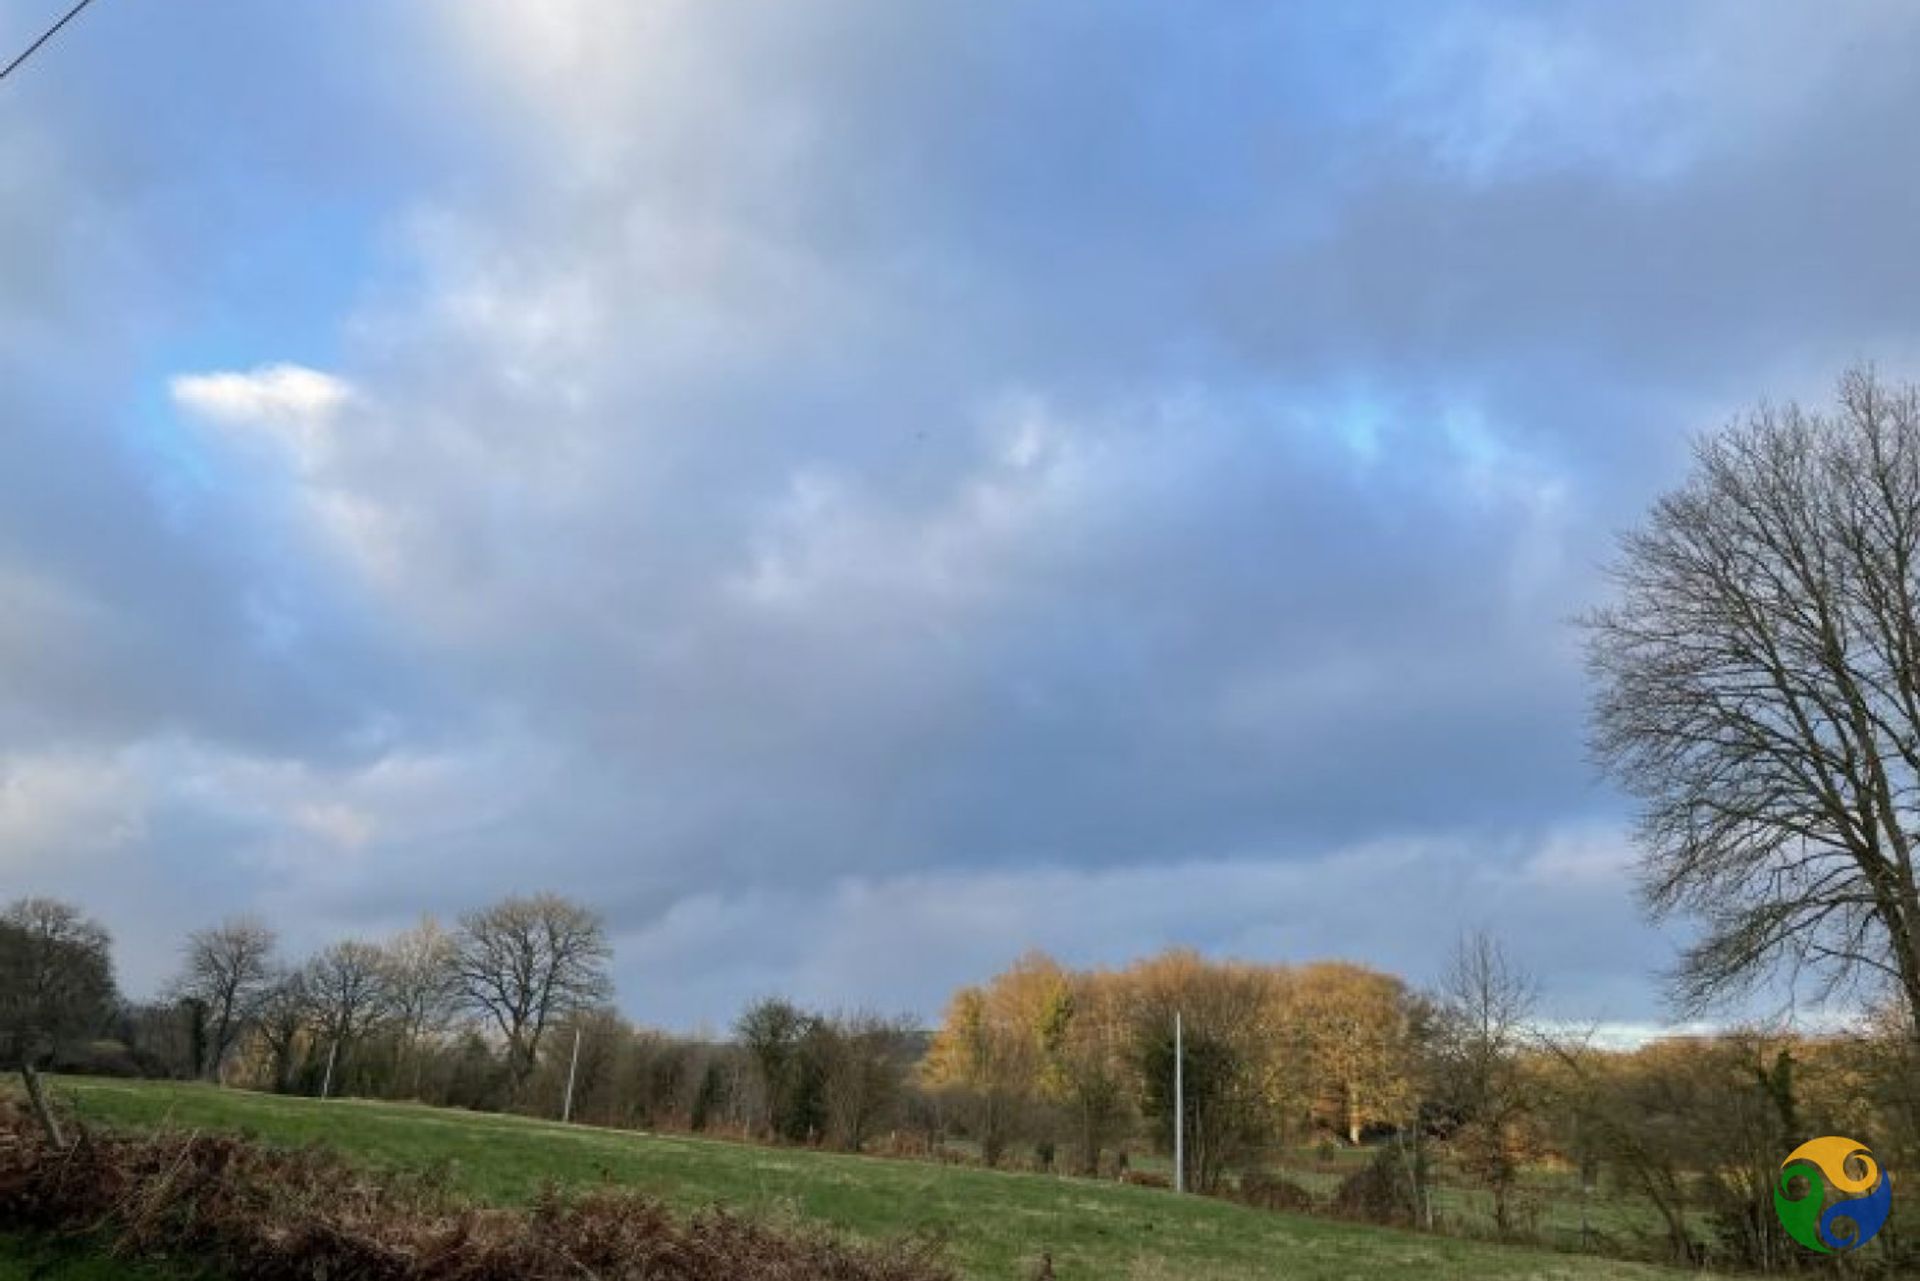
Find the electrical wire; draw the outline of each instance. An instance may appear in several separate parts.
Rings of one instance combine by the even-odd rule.
[[[13,71],[24,63],[56,34],[92,2],[92,0],[79,0],[73,7],[21,53],[0,70],[0,80],[4,80]]]

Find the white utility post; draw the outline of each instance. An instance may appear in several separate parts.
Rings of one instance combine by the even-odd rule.
[[[339,1043],[337,1038],[331,1042],[323,1080],[323,1084],[321,1098],[324,1100],[330,1097],[330,1087]]]
[[[1175,1027],[1174,1101],[1175,1105],[1174,1130],[1175,1192],[1185,1192],[1184,1143],[1183,1029],[1180,1012],[1175,1013]]]
[[[581,1028],[577,1023],[563,1106],[563,1123],[570,1121],[581,1039]]]

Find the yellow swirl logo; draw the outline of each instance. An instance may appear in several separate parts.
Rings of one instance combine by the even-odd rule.
[[[1892,1176],[1882,1170],[1866,1146],[1843,1136],[1823,1136],[1799,1145],[1782,1163],[1774,1188],[1774,1206],[1784,1229],[1799,1243],[1822,1254],[1853,1250],[1871,1240],[1883,1227],[1890,1213]],[[1839,1197],[1828,1205],[1829,1193]]]

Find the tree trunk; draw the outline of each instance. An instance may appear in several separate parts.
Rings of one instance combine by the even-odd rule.
[[[1908,936],[1898,958],[1902,975],[1902,984],[1907,999],[1910,1022],[1911,1045],[1920,1050],[1920,894],[1910,893],[1908,909]]]
[[[56,1150],[64,1151],[67,1145],[57,1119],[46,1098],[40,1077],[31,1062],[22,1060],[21,1071],[32,1110],[47,1136],[49,1141]]]
[[[509,1040],[508,1053],[509,1075],[508,1085],[510,1110],[518,1106],[537,1067],[537,1033],[532,1037],[527,1037],[522,1033],[515,1033]]]
[[[212,1030],[211,1041],[206,1048],[205,1080],[217,1085],[223,1084],[220,1074],[224,1059],[234,1034],[233,998],[229,997],[223,1005],[221,1013]]]
[[[197,1079],[205,1079],[208,1069],[208,1031],[205,1009],[197,1002],[188,1002],[185,1007],[185,1012],[193,1076]]]

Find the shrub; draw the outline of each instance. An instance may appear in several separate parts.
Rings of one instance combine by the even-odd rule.
[[[1413,1191],[1405,1163],[1391,1147],[1380,1147],[1370,1162],[1343,1180],[1336,1190],[1332,1202],[1334,1212],[1345,1217],[1378,1224],[1411,1225],[1416,1219]]]
[[[1312,1213],[1321,1207],[1318,1201],[1305,1187],[1283,1176],[1265,1171],[1254,1170],[1243,1173],[1239,1181],[1236,1199],[1246,1204],[1270,1210],[1294,1213]]]

